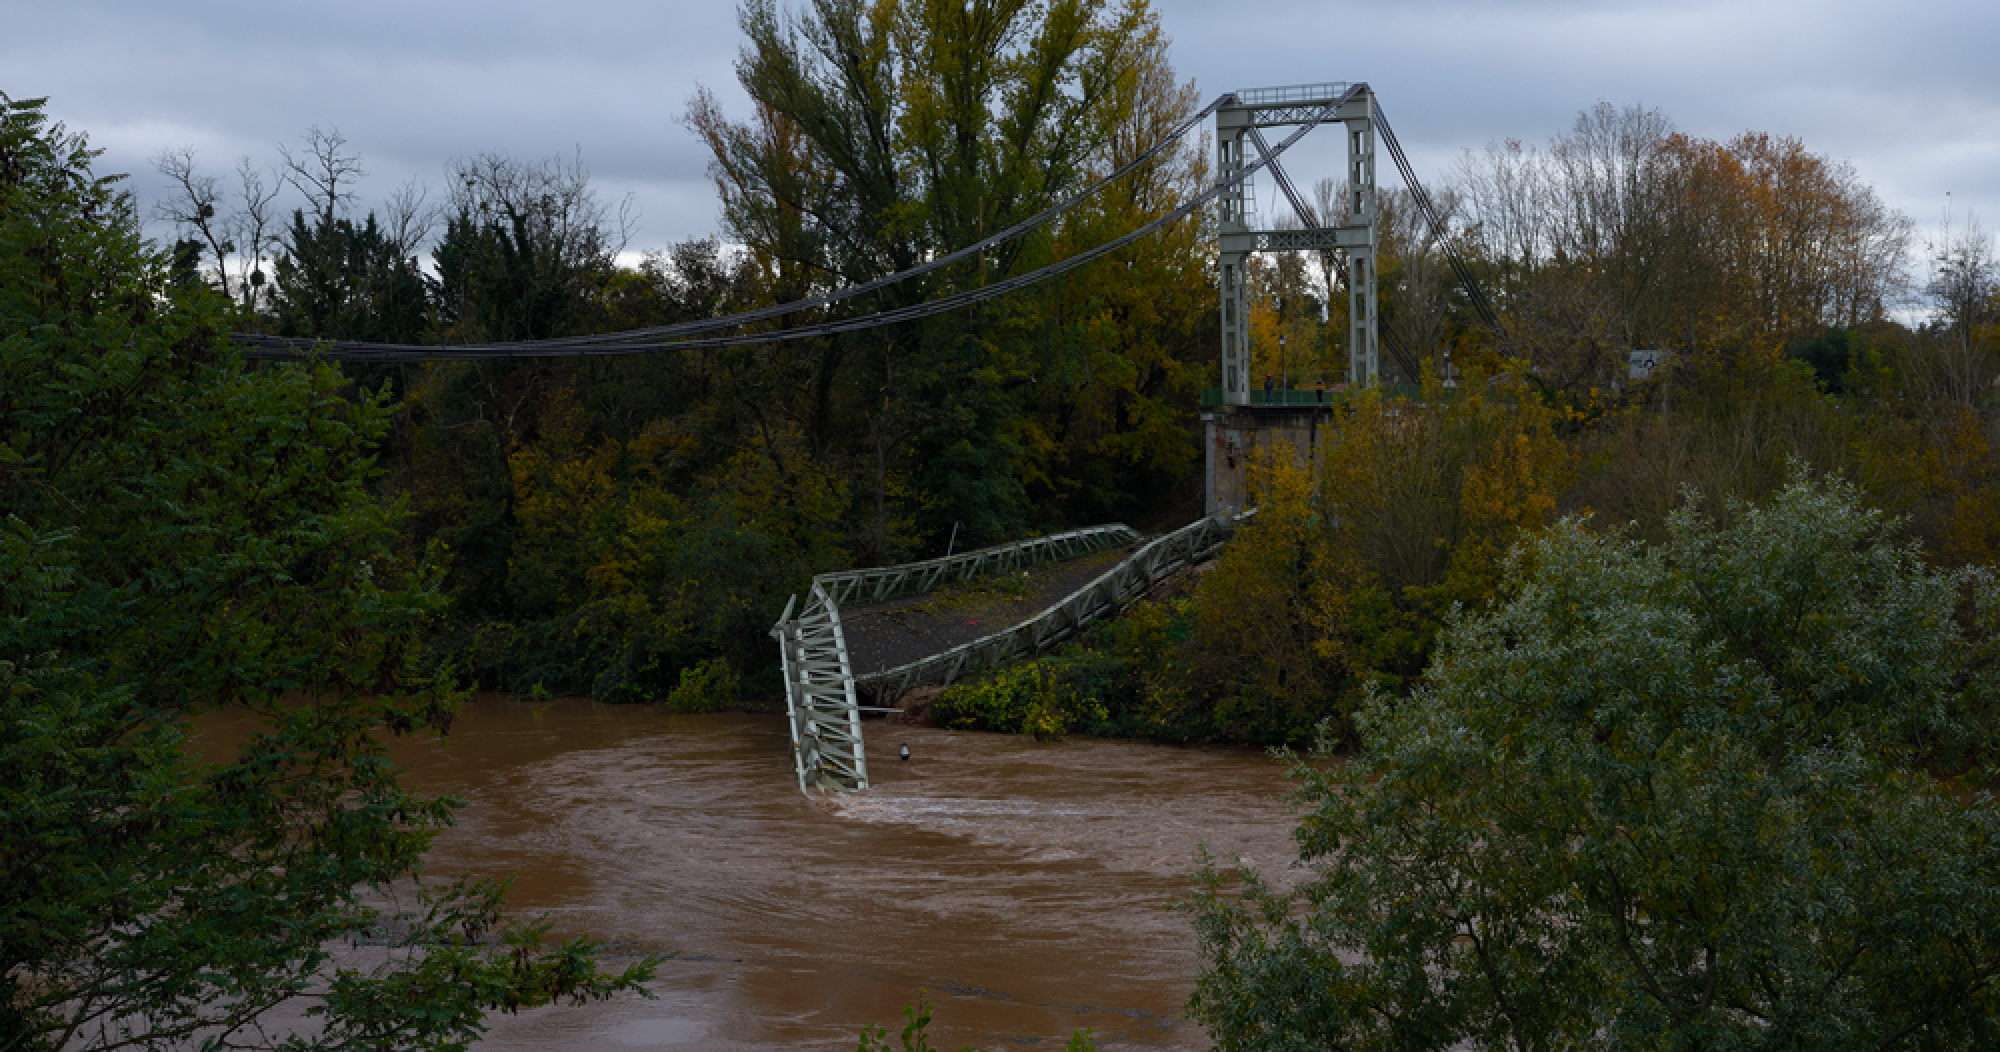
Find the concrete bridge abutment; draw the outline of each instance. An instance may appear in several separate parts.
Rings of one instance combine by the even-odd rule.
[[[1237,405],[1216,407],[1202,413],[1206,440],[1205,511],[1208,515],[1237,514],[1256,506],[1259,500],[1250,468],[1261,457],[1288,457],[1310,472],[1317,474],[1322,433],[1334,424],[1332,404],[1276,405]],[[1291,392],[1302,396],[1309,392]]]

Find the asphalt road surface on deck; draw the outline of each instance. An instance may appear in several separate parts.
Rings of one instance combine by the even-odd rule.
[[[851,668],[856,676],[867,675],[921,659],[1026,621],[1106,572],[1130,553],[1122,546],[1059,563],[983,577],[928,593],[875,604],[841,606],[840,616]]]

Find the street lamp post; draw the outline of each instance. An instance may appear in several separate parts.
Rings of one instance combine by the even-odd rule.
[[[1281,332],[1278,338],[1280,348],[1280,392],[1281,404],[1285,404],[1287,397],[1281,392],[1289,390],[1288,373],[1288,363],[1286,355],[1286,336]]]

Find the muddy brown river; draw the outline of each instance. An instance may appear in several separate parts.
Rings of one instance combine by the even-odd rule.
[[[869,724],[870,792],[812,801],[795,788],[782,716],[672,714],[656,707],[484,700],[469,704],[448,739],[396,744],[412,784],[470,801],[430,856],[432,874],[516,875],[513,908],[552,916],[558,932],[609,939],[614,957],[673,952],[650,987],[657,997],[498,1016],[480,1049],[853,1049],[861,1025],[901,1023],[900,1008],[926,989],[937,1010],[931,1034],[941,1048],[1061,1048],[1075,1028],[1092,1027],[1102,1048],[1206,1048],[1205,1032],[1181,1015],[1197,967],[1188,919],[1165,908],[1184,894],[1198,844],[1282,871],[1291,827],[1280,769],[1260,751],[1079,740],[1047,746],[1012,736]],[[914,759],[895,759],[906,742]]]

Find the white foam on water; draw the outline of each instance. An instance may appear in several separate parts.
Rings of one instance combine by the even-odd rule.
[[[836,816],[865,822],[922,822],[939,819],[989,819],[997,817],[1111,817],[1119,813],[1108,809],[1088,810],[1071,806],[1050,805],[1030,800],[947,797],[909,797],[882,795],[876,792],[845,793],[833,801],[833,812]]]

